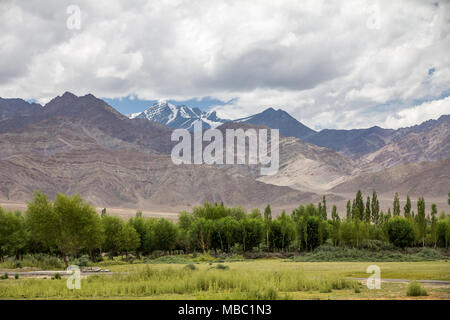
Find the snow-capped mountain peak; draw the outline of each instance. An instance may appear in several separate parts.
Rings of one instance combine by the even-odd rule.
[[[215,128],[230,120],[218,118],[215,111],[204,112],[198,108],[194,108],[184,105],[178,105],[176,106],[164,100],[159,100],[159,101],[140,113],[128,115],[129,118],[145,118],[149,120],[161,123],[173,128],[182,128],[190,130],[193,130],[194,122],[201,121],[203,129]]]

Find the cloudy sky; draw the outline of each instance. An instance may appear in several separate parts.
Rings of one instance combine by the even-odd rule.
[[[313,129],[368,127],[374,125],[393,128],[415,124],[450,112],[450,1],[318,1],[294,1],[172,0],[95,1],[59,0],[25,1],[0,0],[0,96],[33,99],[42,103],[68,90],[79,95],[90,93],[105,99],[124,113],[142,111],[148,101],[159,99],[187,101],[192,105],[215,109],[223,117],[236,118],[259,112],[268,107],[282,108]]]

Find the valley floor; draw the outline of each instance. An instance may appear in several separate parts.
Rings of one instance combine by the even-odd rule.
[[[82,278],[80,290],[67,290],[65,277],[61,280],[53,280],[49,278],[24,278],[14,279],[14,270],[9,270],[10,277],[6,280],[0,280],[0,299],[253,299],[439,299],[450,300],[450,261],[412,262],[295,262],[279,259],[260,259],[218,263],[213,260],[202,262],[195,260],[188,264],[122,264],[106,266],[112,273],[108,275],[94,275]],[[423,283],[422,287],[426,289],[428,296],[408,297],[406,293],[408,283],[383,281],[379,290],[368,290],[364,279],[371,275],[365,272],[369,265],[380,266],[382,279],[429,280],[443,280],[439,283]]]

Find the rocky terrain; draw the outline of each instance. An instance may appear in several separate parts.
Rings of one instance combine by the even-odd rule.
[[[416,126],[396,130],[377,128],[354,130],[324,130],[318,133],[303,125],[284,111],[269,109],[257,115],[231,122],[213,121],[219,130],[243,128],[256,130],[280,127],[280,167],[277,174],[270,176],[260,175],[260,165],[173,165],[170,155],[174,143],[170,139],[173,128],[163,122],[167,120],[153,121],[146,117],[127,118],[103,101],[90,94],[78,97],[68,92],[55,98],[43,107],[18,99],[0,99],[0,200],[22,202],[29,200],[35,190],[41,190],[53,198],[59,192],[71,194],[79,193],[96,206],[132,208],[148,208],[187,207],[207,201],[260,208],[269,202],[276,207],[294,207],[300,203],[315,202],[324,194],[332,201],[343,201],[343,196],[361,189],[365,192],[393,193],[445,197],[450,185],[450,160],[449,115],[436,120],[430,120]],[[162,112],[168,108],[180,116],[183,108],[159,104]],[[191,119],[191,124],[202,119],[211,120],[216,115],[199,112],[200,119]],[[332,150],[320,144],[334,145]]]
[[[426,195],[445,198],[450,187],[450,159],[444,159],[433,162],[427,162],[402,164],[375,172],[369,173],[363,173],[336,186],[331,189],[332,192],[343,193],[354,193],[354,191],[359,189],[366,193],[370,193],[376,189],[379,193],[390,194],[397,192],[404,195],[419,196]]]
[[[45,106],[42,114],[26,121],[8,122],[11,129],[0,134],[0,199],[22,201],[29,200],[35,190],[41,190],[53,198],[57,192],[72,194],[77,192],[94,204],[100,206],[123,206],[127,207],[158,206],[187,206],[210,201],[224,202],[229,205],[258,205],[264,202],[279,203],[297,203],[303,200],[311,199],[314,195],[308,192],[302,192],[286,187],[281,187],[263,183],[246,176],[230,175],[223,171],[209,166],[173,165],[169,155],[171,149],[170,136],[171,130],[157,123],[141,119],[131,120],[123,116],[100,100],[90,95],[79,97],[67,93],[54,99]]]

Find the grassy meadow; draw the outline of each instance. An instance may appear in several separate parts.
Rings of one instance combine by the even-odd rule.
[[[14,270],[10,270],[8,279],[0,280],[0,299],[249,299],[254,300],[263,299],[267,300],[274,299],[450,299],[450,286],[423,285],[429,295],[416,297],[406,296],[408,283],[389,283],[383,282],[380,290],[369,290],[364,283],[352,278],[367,278],[366,268],[373,263],[381,267],[381,278],[388,278],[418,280],[450,280],[450,262],[444,261],[414,262],[296,262],[280,259],[240,260],[223,262],[203,257],[193,259],[186,256],[173,259],[164,263],[140,263],[128,264],[111,262],[108,267],[112,274],[92,275],[82,278],[80,290],[67,290],[65,276],[60,280],[53,280],[49,278],[24,278],[14,279]]]

